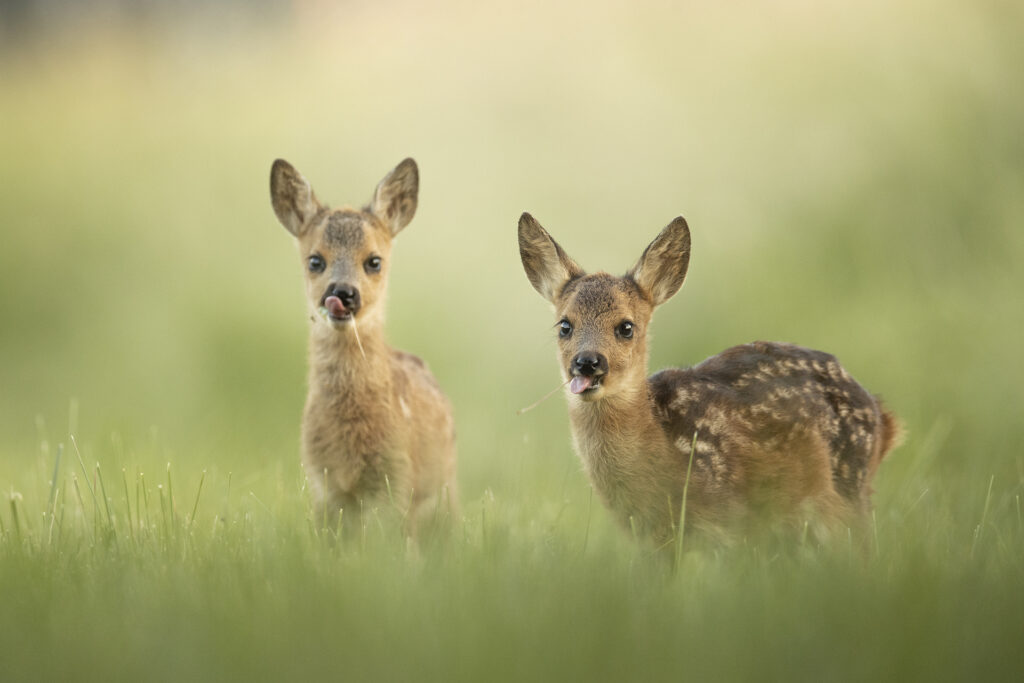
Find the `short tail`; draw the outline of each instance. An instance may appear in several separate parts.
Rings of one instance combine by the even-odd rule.
[[[877,467],[888,452],[900,445],[903,441],[905,436],[905,431],[900,420],[882,404],[881,400],[877,400],[882,421],[880,437],[877,454],[875,458],[874,467]]]

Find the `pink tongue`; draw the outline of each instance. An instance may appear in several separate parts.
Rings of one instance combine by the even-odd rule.
[[[342,317],[347,312],[345,307],[340,298],[333,296],[325,298],[324,305],[330,314],[335,317]]]
[[[569,385],[570,391],[574,394],[580,394],[591,386],[593,378],[580,375],[573,377]]]

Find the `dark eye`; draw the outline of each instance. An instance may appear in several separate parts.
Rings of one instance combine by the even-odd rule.
[[[562,319],[558,324],[559,333],[559,337],[563,338],[567,338],[572,334],[573,328],[568,320]]]
[[[320,255],[314,254],[308,258],[308,267],[311,272],[317,273],[322,272],[325,268],[325,261]]]
[[[364,263],[364,268],[367,273],[379,273],[381,268],[382,260],[379,256],[370,256]]]
[[[616,331],[617,334],[620,338],[629,339],[633,337],[634,329],[633,323],[629,321],[623,321],[617,326]]]

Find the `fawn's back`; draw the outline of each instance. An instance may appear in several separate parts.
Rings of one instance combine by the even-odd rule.
[[[695,494],[707,509],[694,511],[697,521],[727,525],[736,514],[804,513],[804,502],[826,516],[849,524],[870,510],[870,483],[885,453],[895,444],[897,424],[876,398],[855,381],[831,354],[782,343],[756,342],[727,350],[691,368],[662,370],[650,378],[649,385],[656,418],[669,442],[688,461],[693,446],[692,474]]]
[[[650,244],[634,267],[623,276],[584,272],[529,214],[523,214],[519,229],[521,258],[532,285],[555,306],[560,364],[569,388],[569,411],[575,445],[598,494],[624,525],[659,544],[672,541],[686,495],[686,525],[721,537],[740,527],[780,520],[799,524],[812,518],[824,530],[837,524],[854,524],[869,511],[870,482],[880,462],[899,437],[896,420],[828,354],[787,344],[760,342],[732,348],[691,368],[663,370],[647,378],[647,333],[655,307],[674,295],[685,279],[690,253],[690,234],[685,221],[678,217]]]

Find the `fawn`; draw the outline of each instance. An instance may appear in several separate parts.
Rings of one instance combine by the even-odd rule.
[[[684,282],[690,255],[690,232],[682,216],[672,221],[645,250],[637,263],[621,278],[602,272],[587,275],[530,214],[524,212],[517,226],[521,259],[531,284],[556,310],[559,361],[569,387],[569,413],[574,446],[597,493],[619,521],[639,537],[661,547],[674,543],[685,499],[684,530],[727,541],[736,533],[770,521],[791,527],[814,522],[813,532],[825,536],[838,525],[854,525],[870,512],[870,482],[884,456],[899,440],[900,428],[896,418],[850,376],[832,355],[784,343],[758,342],[731,348],[693,367],[665,369],[647,378],[647,333],[654,308],[674,295]]]
[[[308,181],[287,162],[278,158],[272,166],[270,184],[273,209],[281,223],[296,239],[305,272],[306,290],[312,323],[310,331],[308,392],[302,423],[302,459],[318,512],[333,524],[338,515],[349,529],[366,506],[394,506],[403,517],[408,532],[414,536],[419,521],[447,506],[443,513],[457,516],[455,435],[451,406],[421,358],[389,347],[383,334],[384,307],[393,238],[412,220],[418,203],[418,169],[414,159],[406,158],[379,182],[370,204],[361,210],[351,208],[331,209],[318,201]]]

